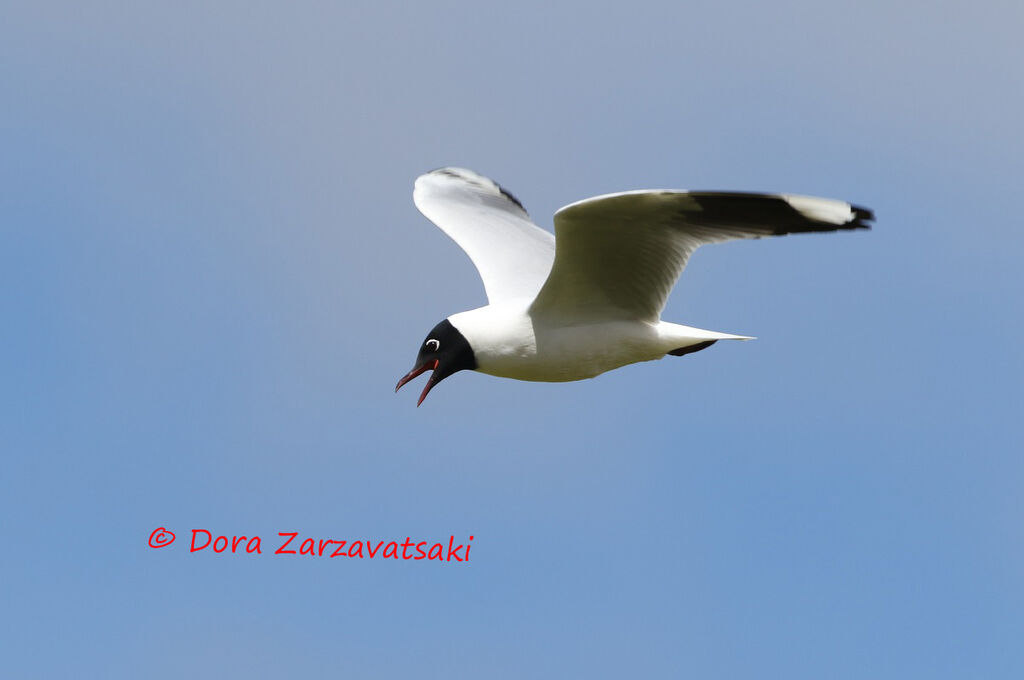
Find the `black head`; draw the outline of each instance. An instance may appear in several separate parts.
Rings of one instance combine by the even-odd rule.
[[[477,365],[473,351],[467,339],[446,319],[433,328],[421,346],[413,369],[398,381],[396,392],[404,385],[427,370],[433,370],[417,402],[418,407],[433,387],[447,377],[458,371],[465,369],[475,369]]]

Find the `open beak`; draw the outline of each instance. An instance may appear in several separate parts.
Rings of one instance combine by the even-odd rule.
[[[397,384],[395,390],[396,392],[404,385],[428,370],[436,370],[439,363],[438,359],[433,359],[426,362],[415,368],[400,379]],[[433,373],[428,380],[417,402],[417,407],[423,402],[429,392],[436,383],[434,379]]]

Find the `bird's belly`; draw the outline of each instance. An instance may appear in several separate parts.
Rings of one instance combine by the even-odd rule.
[[[605,324],[567,327],[549,330],[539,330],[526,342],[512,343],[498,350],[478,355],[478,371],[491,375],[529,381],[560,382],[586,379],[631,363],[658,359],[664,356],[665,350],[654,329],[646,324],[616,322]]]

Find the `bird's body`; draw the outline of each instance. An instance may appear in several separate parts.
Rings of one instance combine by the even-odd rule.
[[[631,363],[660,359],[671,351],[721,339],[748,339],[744,337],[713,332],[661,321],[655,323],[624,319],[562,325],[531,317],[528,300],[491,305],[449,316],[448,320],[466,339],[473,348],[479,371],[491,375],[528,381],[563,382],[590,378]]]
[[[414,194],[415,205],[464,249],[480,272],[490,305],[448,316],[431,331],[422,345],[414,369],[400,380],[396,389],[428,369],[433,372],[419,399],[420,404],[434,385],[458,370],[472,369],[495,376],[532,381],[561,382],[591,378],[627,364],[701,351],[719,340],[752,338],[704,330],[662,321],[659,317],[669,294],[691,254],[701,245],[740,238],[869,228],[871,212],[841,201],[791,195],[663,190],[632,191],[595,197],[568,205],[555,214],[556,237],[534,225],[520,202],[493,181],[463,168],[442,168],[417,178]]]

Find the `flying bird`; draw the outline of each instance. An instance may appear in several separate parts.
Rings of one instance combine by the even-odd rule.
[[[715,332],[662,321],[660,316],[669,294],[692,253],[703,244],[794,233],[870,229],[871,211],[842,201],[793,195],[664,190],[628,191],[589,198],[560,208],[554,216],[555,236],[535,225],[518,199],[495,182],[470,170],[447,166],[418,177],[412,197],[417,208],[466,252],[481,276],[489,305],[449,316],[430,331],[420,347],[413,369],[398,381],[396,390],[428,370],[432,372],[417,402],[418,407],[435,385],[454,373],[466,369],[519,380],[555,382],[582,380],[628,364],[702,351],[720,340],[748,340],[752,337]]]

